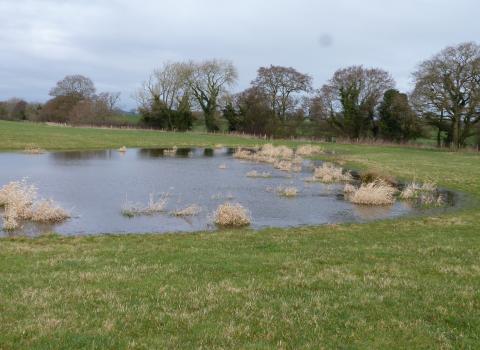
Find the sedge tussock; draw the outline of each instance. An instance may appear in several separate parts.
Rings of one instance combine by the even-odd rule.
[[[118,152],[122,153],[126,153],[127,151],[127,147],[125,146],[123,146],[119,148],[118,151]]]
[[[169,149],[165,149],[163,152],[164,155],[167,156],[175,156],[177,152],[178,149],[177,146],[172,147],[174,148]]]
[[[346,184],[344,187],[343,192],[346,194],[350,194],[354,193],[357,189],[354,185],[350,184]]]
[[[25,146],[23,153],[36,155],[45,153],[46,151],[43,149],[33,144],[29,144]]]
[[[37,188],[33,185],[29,185],[25,179],[24,180],[11,182],[0,188],[0,207],[4,207],[3,220],[3,228],[6,230],[16,230],[20,225],[20,221],[25,220],[29,220],[37,222],[60,222],[71,217],[68,213],[51,200],[43,200],[37,201]]]
[[[171,214],[172,216],[183,217],[191,216],[195,216],[201,213],[202,209],[201,207],[195,204],[192,204],[180,210],[172,211]]]
[[[279,186],[276,191],[279,196],[286,197],[295,197],[297,196],[299,191],[298,190],[297,188],[292,186],[286,187],[285,187]]]
[[[153,215],[165,212],[169,194],[167,193],[161,194],[159,198],[155,198],[155,196],[152,192],[149,196],[149,200],[146,206],[139,203],[128,202],[128,198],[124,204],[121,211],[124,216],[130,217],[146,215]]]
[[[355,204],[370,205],[392,205],[395,201],[395,194],[398,190],[382,180],[378,180],[370,183],[363,184],[349,196],[349,201]]]
[[[324,150],[319,146],[308,144],[306,145],[302,145],[297,148],[295,153],[300,156],[310,156],[324,153]]]
[[[255,170],[252,170],[246,174],[247,177],[256,178],[269,178],[271,177],[271,173],[267,172],[259,172]]]
[[[34,208],[31,220],[35,222],[61,222],[69,218],[70,218],[70,214],[53,201],[51,200],[44,200],[37,203]]]
[[[227,169],[227,165],[224,163],[222,164],[220,164],[218,168],[221,170],[223,170]]]
[[[294,158],[294,154],[293,150],[288,147],[284,146],[274,146],[270,144],[266,144],[257,150],[249,150],[240,148],[236,150],[234,154],[234,158],[252,161],[256,162],[273,164],[280,160],[290,160]]]
[[[416,183],[414,180],[414,182],[407,184],[401,193],[400,198],[408,200],[413,199],[417,199],[423,196],[425,197],[425,194],[433,194],[437,192],[437,187],[436,183],[427,181],[422,184]]]
[[[249,211],[240,204],[236,203],[225,203],[220,205],[219,205],[214,213],[214,223],[220,226],[229,227],[241,227],[249,225],[251,221]]]
[[[342,167],[337,167],[332,164],[328,163],[323,163],[321,167],[315,168],[313,177],[318,181],[325,183],[343,182],[347,182],[353,179],[349,172],[344,173]]]

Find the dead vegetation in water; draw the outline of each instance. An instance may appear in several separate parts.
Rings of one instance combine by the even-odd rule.
[[[170,149],[164,149],[163,151],[163,155],[166,156],[176,156],[178,148],[178,147],[175,146]]]
[[[430,181],[426,181],[421,184],[414,181],[405,186],[401,193],[399,197],[402,199],[412,201],[417,201],[418,204],[424,206],[440,206],[444,205],[446,201],[443,196],[439,193],[438,188],[435,182]]]
[[[317,181],[325,183],[346,182],[352,181],[353,179],[352,175],[348,172],[344,172],[344,171],[341,167],[337,167],[330,163],[323,163],[321,167],[314,168],[314,173],[313,178],[309,179],[311,181]]]
[[[224,163],[222,164],[220,164],[218,168],[221,170],[226,170],[227,169],[227,165]]]
[[[306,157],[321,154],[325,153],[324,152],[323,148],[319,146],[315,145],[308,144],[306,145],[302,145],[297,148],[295,152],[298,156]]]
[[[369,205],[375,206],[378,205],[390,205],[394,203],[396,199],[395,195],[398,190],[394,187],[384,181],[379,179],[373,182],[361,184],[359,188],[357,188],[352,192],[348,196],[348,200],[354,204]]]
[[[267,172],[259,172],[255,170],[254,170],[247,172],[246,176],[252,178],[269,178],[271,177],[271,173]]]
[[[27,144],[24,149],[23,153],[34,155],[37,155],[46,153],[47,152],[43,149],[33,144]]]
[[[127,147],[125,146],[123,146],[119,148],[118,151],[118,152],[122,153],[126,153],[127,151]]]
[[[165,193],[161,194],[157,199],[153,193],[149,194],[149,199],[147,205],[139,203],[135,203],[128,201],[128,198],[126,199],[121,211],[122,215],[127,217],[142,216],[148,216],[157,214],[165,212],[168,201],[169,194]]]
[[[45,223],[51,223],[62,222],[70,217],[69,213],[63,209],[52,200],[37,200],[37,188],[33,185],[28,184],[26,180],[11,182],[0,188],[0,207],[4,208],[3,217],[3,230],[14,230],[20,227],[21,221],[31,221]]]
[[[202,209],[199,205],[193,204],[179,210],[173,211],[170,213],[172,216],[181,217],[187,217],[196,216],[200,214],[202,210]]]
[[[296,187],[292,186],[282,187],[284,186],[278,186],[276,190],[277,194],[282,197],[288,197],[290,198],[295,197],[298,195],[299,191]]]
[[[214,223],[219,226],[226,227],[239,227],[248,226],[251,221],[250,215],[247,209],[240,204],[236,203],[228,203],[228,202],[218,206],[216,210],[213,215],[214,219]]]

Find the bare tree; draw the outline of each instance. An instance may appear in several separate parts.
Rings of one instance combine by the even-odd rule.
[[[120,98],[121,93],[119,92],[101,92],[103,93],[99,93],[96,97],[97,102],[98,102],[104,105],[109,114],[114,113],[116,109]]]
[[[166,62],[161,68],[155,69],[149,78],[136,93],[135,97],[139,105],[143,108],[147,108],[151,105],[152,101],[157,100],[164,104],[165,107],[169,109],[177,109],[186,95],[188,95],[188,88],[187,79],[190,71],[190,67],[188,64],[179,62]]]
[[[96,89],[92,80],[89,78],[82,75],[68,75],[63,79],[57,82],[56,86],[52,88],[49,94],[54,97],[63,96],[74,96],[79,98],[84,99],[90,98],[94,96]]]
[[[378,127],[375,122],[375,111],[385,91],[394,88],[395,82],[388,72],[377,68],[367,69],[360,66],[353,66],[343,69],[337,70],[327,84],[323,86],[320,92],[323,104],[328,111],[332,121],[344,134],[353,139],[363,136],[370,130],[375,138],[378,132]]]
[[[442,130],[448,133],[447,142],[456,148],[464,146],[466,139],[474,133],[472,126],[480,121],[480,45],[470,42],[446,48],[432,58],[421,63],[413,74],[415,82],[415,88],[412,96],[416,108],[421,111],[427,120],[439,129],[439,137]]]
[[[232,62],[224,60],[218,60],[214,59],[198,63],[190,62],[188,72],[188,83],[195,101],[204,113],[206,127],[208,131],[216,131],[218,127],[215,122],[215,118],[218,107],[218,100],[221,94],[226,92],[226,88],[230,87],[236,82],[238,74],[236,69]]]
[[[263,90],[270,98],[272,111],[275,111],[278,116],[285,120],[289,109],[293,109],[297,101],[296,101],[293,94],[304,92],[310,92],[312,89],[312,79],[309,75],[301,73],[290,67],[275,66],[271,65],[270,67],[261,67],[258,70],[256,79],[251,84]]]

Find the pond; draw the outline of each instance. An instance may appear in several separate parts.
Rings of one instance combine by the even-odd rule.
[[[62,223],[53,225],[23,224],[21,229],[7,235],[17,234],[33,235],[45,232],[55,232],[66,235],[113,233],[187,232],[214,229],[212,214],[218,205],[228,201],[238,203],[249,209],[252,219],[252,228],[280,227],[357,222],[402,216],[417,210],[405,202],[397,201],[394,205],[383,207],[357,206],[343,199],[343,185],[330,185],[303,181],[312,175],[313,163],[306,161],[301,173],[287,173],[275,169],[270,165],[237,160],[232,157],[233,150],[225,148],[215,149],[178,149],[174,155],[162,149],[129,149],[125,154],[115,150],[56,152],[34,155],[18,153],[0,153],[0,187],[9,182],[26,178],[38,187],[40,195],[45,198],[52,198],[71,213],[72,218]],[[159,215],[127,217],[122,214],[122,207],[127,202],[147,203],[150,194],[162,194],[167,196],[167,212]],[[184,218],[170,215],[169,211],[178,210],[195,203],[203,209],[198,216]],[[273,190],[280,186],[296,186],[300,191],[297,197],[291,198],[282,198]],[[271,178],[248,178],[245,173],[254,170],[271,173]]]

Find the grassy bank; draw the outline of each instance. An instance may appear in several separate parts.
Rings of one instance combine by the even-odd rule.
[[[471,200],[468,206],[458,211],[432,217],[399,219],[363,224],[325,226],[309,228],[228,231],[179,235],[139,235],[66,238],[53,236],[32,239],[16,238],[0,239],[0,348],[30,348],[45,349],[68,348],[126,348],[139,349],[162,348],[425,348],[478,348],[480,341],[480,215],[476,201],[480,199],[480,156],[472,153],[455,153],[397,147],[324,145],[336,154],[329,157],[357,168],[373,170],[403,178],[432,179],[446,187],[468,193]],[[248,143],[252,140],[191,134],[170,134],[149,132],[59,128],[0,122],[0,149],[22,149],[25,139],[48,149],[73,148],[86,136],[88,148],[99,148],[101,143],[146,147],[175,145],[199,145]],[[108,133],[108,141],[96,139],[95,133]],[[7,129],[18,136],[3,140]],[[69,147],[55,143],[69,139]]]

